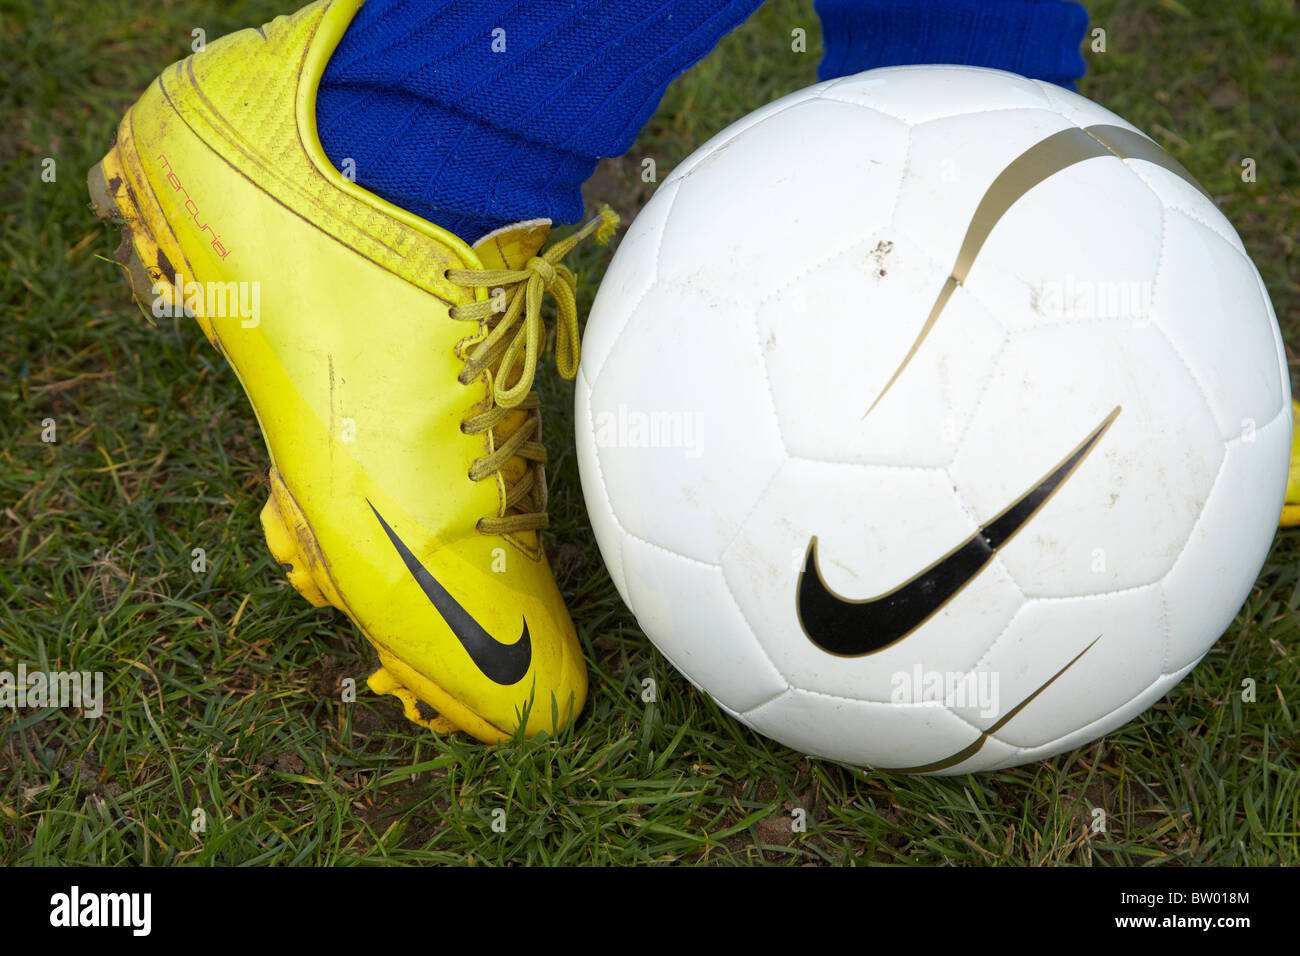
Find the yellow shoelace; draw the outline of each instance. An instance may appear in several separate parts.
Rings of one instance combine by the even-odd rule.
[[[494,375],[488,409],[464,420],[461,430],[468,434],[482,434],[498,427],[516,410],[525,416],[502,443],[493,442],[495,450],[474,462],[468,476],[476,482],[494,476],[516,454],[528,464],[518,482],[508,484],[501,514],[479,520],[478,531],[491,535],[542,530],[547,527],[545,475],[546,451],[541,442],[540,400],[532,388],[537,366],[547,335],[541,311],[543,295],[549,292],[556,302],[556,364],[565,380],[575,377],[581,352],[576,301],[576,276],[559,261],[584,239],[594,233],[602,244],[608,241],[619,221],[608,207],[572,235],[548,247],[519,269],[455,269],[446,271],[448,281],[461,286],[489,289],[488,300],[452,307],[449,314],[452,319],[487,323],[491,331],[472,350],[458,378],[465,385],[490,369]],[[519,373],[509,385],[506,381],[517,367]]]

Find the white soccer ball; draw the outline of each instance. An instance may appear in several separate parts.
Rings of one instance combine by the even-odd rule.
[[[758,110],[713,138],[671,173],[630,227],[599,290],[586,330],[576,396],[577,447],[588,514],[612,579],[648,636],[680,672],[748,726],[802,752],[882,768],[946,774],[1005,767],[1049,756],[1097,738],[1146,709],[1192,669],[1234,618],[1263,563],[1283,505],[1292,424],[1284,347],[1264,285],[1232,227],[1187,173],[1159,147],[1110,111],[1052,85],[965,66],[888,68],[816,85]]]

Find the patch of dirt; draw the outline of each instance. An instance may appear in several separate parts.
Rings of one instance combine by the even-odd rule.
[[[443,815],[451,809],[451,802],[444,796],[446,789],[442,782],[447,774],[441,770],[419,775],[414,781],[384,786],[375,803],[354,801],[352,805],[357,814],[377,833],[384,834],[395,820],[407,818],[398,844],[405,849],[421,849],[437,836],[443,826]],[[429,800],[431,789],[435,795]]]
[[[777,812],[755,823],[755,830],[760,842],[766,845],[774,845],[787,846],[794,842],[795,833],[793,829],[792,818],[788,813]]]
[[[566,541],[551,550],[552,568],[561,590],[566,591],[584,574],[588,566],[588,551],[575,542]]]
[[[620,216],[620,232],[622,232],[652,196],[658,184],[643,182],[640,162],[630,156],[601,159],[592,175],[582,187],[585,208],[590,211],[597,210],[606,203]],[[656,179],[661,182],[669,170],[656,170]]]
[[[341,699],[342,681],[348,677],[358,677],[353,672],[354,668],[352,664],[331,655],[325,655],[314,668],[316,680],[315,694],[322,699],[329,698],[337,701]],[[358,686],[362,683],[358,679]]]
[[[268,752],[260,756],[255,763],[257,767],[264,770],[273,770],[284,773],[301,774],[306,768],[305,762],[298,755],[290,753],[281,753],[277,754]]]

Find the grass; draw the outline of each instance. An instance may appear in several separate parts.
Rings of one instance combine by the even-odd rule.
[[[608,580],[586,521],[572,446],[571,388],[548,374],[541,385],[553,457],[550,552],[591,665],[592,697],[580,723],[559,736],[496,748],[420,731],[362,687],[355,705],[339,702],[339,679],[366,675],[371,654],[339,613],[311,608],[290,588],[264,546],[256,517],[265,497],[266,450],[236,382],[188,319],[146,327],[107,258],[116,240],[88,212],[83,174],[109,146],[117,119],[165,64],[188,53],[193,27],[213,37],[279,13],[268,1],[233,4],[88,0],[71,13],[29,0],[4,0],[0,202],[4,212],[0,350],[6,369],[0,457],[0,664],[105,672],[108,710],[97,722],[55,709],[0,712],[0,864],[764,863],[769,864],[1276,864],[1300,862],[1300,737],[1297,733],[1297,636],[1300,631],[1300,533],[1281,533],[1240,616],[1199,667],[1159,704],[1101,742],[1049,761],[999,773],[944,779],[897,777],[806,758],[744,730],[672,670],[642,635]],[[1108,38],[1081,90],[1157,136],[1213,193],[1259,264],[1290,342],[1300,341],[1300,125],[1293,92],[1300,87],[1295,0],[1241,2],[1097,0],[1090,9]],[[821,41],[810,3],[774,0],[675,85],[627,158],[605,164],[591,191],[630,213],[654,188],[639,181],[640,159],[654,157],[661,177],[715,131],[767,101],[813,82]],[[584,315],[609,256],[593,247],[579,252]],[[791,28],[808,30],[808,53],[790,52]],[[1107,832],[1091,834],[1092,807],[1107,811]],[[58,444],[39,440],[44,419],[57,421]],[[206,549],[206,573],[190,570],[194,547]],[[643,679],[657,681],[658,701],[641,702]],[[1242,702],[1242,679],[1257,681],[1258,701]],[[1257,182],[1241,180],[1243,159],[1257,160]],[[791,830],[791,810],[806,810],[806,833]],[[41,180],[44,158],[55,160],[56,181]]]

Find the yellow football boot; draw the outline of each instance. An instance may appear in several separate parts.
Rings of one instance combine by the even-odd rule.
[[[318,78],[362,0],[322,0],[294,14],[223,38],[164,72],[122,119],[114,147],[88,177],[95,212],[126,223],[118,256],[139,299],[157,314],[192,313],[208,339],[229,361],[253,406],[270,454],[270,495],[261,518],[269,546],[296,589],[316,606],[330,604],[347,613],[379,653],[380,669],[368,681],[375,692],[398,696],[411,720],[437,730],[461,729],[486,742],[564,726],[582,710],[588,680],[579,644],[538,538],[546,523],[545,457],[533,373],[547,337],[540,313],[543,292],[553,293],[558,311],[557,358],[569,378],[578,366],[574,276],[557,261],[600,221],[542,253],[550,223],[541,219],[498,230],[471,247],[457,237],[371,194],[337,172],[321,148],[314,121]]]
[[[1293,439],[1291,453],[1289,476],[1280,524],[1283,527],[1300,526],[1300,401],[1293,400]]]

